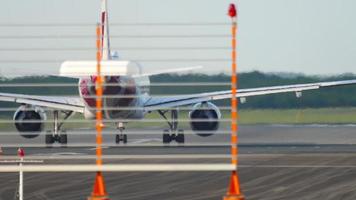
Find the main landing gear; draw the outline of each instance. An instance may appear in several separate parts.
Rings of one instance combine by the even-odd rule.
[[[63,121],[69,118],[73,113],[72,111],[60,111],[63,112],[65,115],[64,120],[61,122],[59,122],[59,112],[61,112],[56,110],[54,111],[53,112],[54,121],[53,126],[53,130],[47,131],[45,138],[45,142],[48,147],[53,144],[57,142],[63,145],[66,145],[68,141],[66,132],[63,130],[61,130],[62,127],[64,122]]]
[[[120,144],[122,142],[124,144],[126,144],[128,140],[127,139],[127,134],[125,134],[123,133],[125,129],[124,124],[125,123],[120,122],[118,123],[117,124],[117,129],[119,130],[120,134],[117,134],[115,139],[116,143],[116,144]]]
[[[167,122],[170,128],[163,131],[163,142],[164,144],[168,144],[172,142],[173,141],[175,141],[180,144],[183,144],[185,141],[184,131],[180,129],[178,129],[178,111],[176,110],[171,110],[171,119],[169,120],[166,116],[166,114],[170,111],[164,111],[158,110],[158,112]]]

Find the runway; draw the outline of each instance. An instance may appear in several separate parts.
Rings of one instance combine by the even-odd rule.
[[[257,125],[255,126],[241,126],[240,133],[240,165],[239,172],[243,191],[247,199],[356,199],[356,138],[355,127],[351,125],[322,126],[318,125],[308,126]],[[105,178],[109,195],[113,199],[221,199],[226,192],[230,172],[129,172],[121,173],[105,173]],[[108,134],[105,138],[108,147],[104,149],[105,158],[104,163],[115,164],[200,163],[229,163],[228,135],[219,135],[208,138],[202,138],[192,135],[187,135],[187,146],[172,145],[168,147],[158,146],[160,138],[158,134],[146,136],[138,135],[129,136],[133,146],[114,146],[110,143],[113,135]],[[94,173],[25,173],[25,199],[85,199],[91,192],[94,179]],[[95,163],[95,148],[89,145],[80,147],[75,145],[81,143],[93,144],[93,135],[82,137],[73,134],[70,147],[64,148],[26,148],[26,158],[43,159],[46,164],[72,164]],[[0,174],[0,199],[13,199],[17,183],[17,174]],[[16,147],[9,147],[4,149],[5,153],[0,160],[15,158]],[[21,138],[14,136],[0,136],[1,142],[25,143]],[[32,144],[40,144],[42,138],[26,141]],[[158,144],[151,148],[146,144]],[[210,144],[205,146],[196,144]]]

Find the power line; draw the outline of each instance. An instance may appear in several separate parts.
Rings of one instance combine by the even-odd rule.
[[[201,46],[199,47],[114,47],[111,49],[119,49],[120,51],[127,50],[185,50],[228,50],[232,49],[230,47],[222,46],[207,46],[205,47]],[[95,49],[96,48],[91,48],[87,47],[89,48],[0,48],[0,51],[5,51],[3,52],[10,51],[94,51]]]
[[[201,59],[144,59],[130,58],[127,60],[130,60],[138,62],[230,62],[230,59],[226,58],[219,58]],[[16,63],[20,64],[25,63],[36,63],[34,64],[43,63],[45,64],[50,63],[61,63],[65,60],[56,60],[52,59],[54,60],[0,60],[0,63],[8,63],[6,64]]]
[[[165,38],[174,38],[178,39],[189,38],[227,38],[231,36],[224,34],[205,35],[207,34],[197,34],[195,35],[112,35],[109,37],[114,38]],[[0,39],[86,39],[91,38],[89,39],[95,38],[95,35],[2,35],[1,34]]]
[[[231,25],[229,23],[221,22],[200,22],[192,23],[184,22],[182,23],[178,22],[176,23],[110,23],[111,28],[112,27],[117,26],[134,26],[132,27],[139,26],[227,26]],[[0,26],[5,27],[94,27],[98,24],[96,23],[45,23],[10,23],[12,24],[6,23],[1,23]]]

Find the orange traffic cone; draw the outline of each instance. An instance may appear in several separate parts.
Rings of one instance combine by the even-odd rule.
[[[239,178],[237,172],[238,171],[233,171],[230,180],[230,184],[229,189],[226,196],[224,196],[224,200],[245,200],[244,196],[241,193]]]
[[[88,199],[89,200],[110,200],[106,191],[105,186],[104,179],[101,172],[97,172],[94,185],[93,191],[90,198],[89,196]]]

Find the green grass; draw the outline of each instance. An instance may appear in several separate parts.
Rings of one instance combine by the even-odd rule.
[[[316,109],[312,108],[302,109],[244,109],[239,111],[239,124],[356,124],[356,107],[351,107],[347,108],[326,108]],[[167,125],[160,116],[160,115],[155,112],[147,115],[145,119],[152,120],[160,120],[160,122],[148,122],[144,120],[127,124],[127,128],[160,127],[167,127]],[[94,128],[95,124],[91,122],[85,121],[81,115],[79,113],[71,119],[80,120],[84,120],[79,123],[68,122],[64,124],[64,129],[89,128]],[[14,124],[12,123],[0,123],[0,131],[11,130],[15,130]],[[183,121],[188,119],[188,111],[181,111],[179,116]],[[229,120],[230,114],[227,110],[222,113],[224,120]],[[189,128],[189,122],[180,122],[180,128]],[[11,120],[12,116],[0,116],[0,120]],[[48,129],[52,126],[52,121],[45,124]],[[230,122],[221,122],[221,126],[228,126]],[[115,127],[111,124],[108,124],[109,127]]]
[[[356,107],[351,107],[347,108],[323,108],[317,109],[313,108],[299,109],[244,109],[239,111],[239,124],[356,124]],[[162,123],[156,122],[137,122],[128,124],[128,128],[132,127],[141,128],[147,126],[158,126],[162,127]],[[156,119],[163,120],[157,113],[147,114],[146,119]],[[180,112],[180,119],[186,120],[189,112]],[[230,117],[230,113],[227,111],[222,112],[223,119],[228,120]],[[179,124],[181,128],[189,128],[189,122],[183,122]],[[221,122],[221,126],[229,126],[230,122]]]
[[[277,109],[255,110],[241,110],[239,122],[242,124],[272,124],[276,123],[283,124],[311,124],[315,123],[322,124],[343,124],[356,123],[356,108],[352,107],[353,108],[337,108],[305,109]]]

